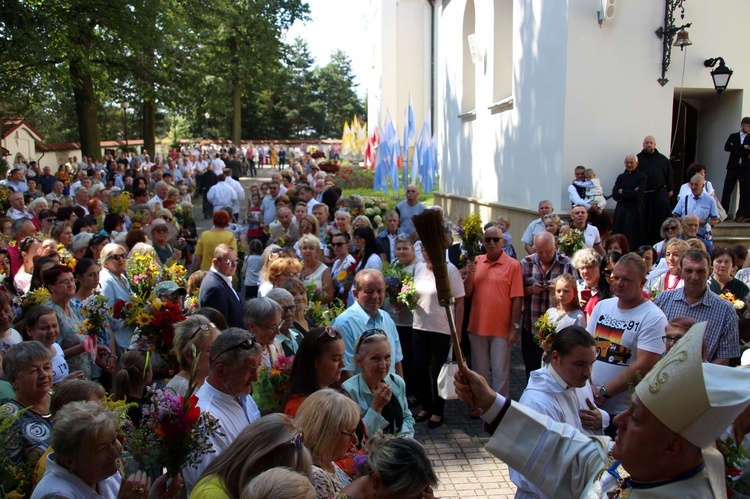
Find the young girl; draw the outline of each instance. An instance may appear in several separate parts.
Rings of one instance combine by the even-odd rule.
[[[497,226],[502,232],[505,243],[503,250],[506,253],[512,258],[516,258],[516,254],[512,245],[512,237],[509,231],[511,225],[511,221],[510,217],[504,215],[498,217],[497,222]]]
[[[247,240],[260,239],[264,237],[263,230],[261,226],[262,225],[260,204],[261,204],[261,199],[259,194],[252,194],[248,205],[248,209],[246,215],[246,221],[248,225]]]
[[[140,426],[142,419],[142,407],[147,402],[144,398],[144,389],[152,382],[153,374],[150,359],[150,352],[139,350],[128,350],[121,358],[120,368],[115,377],[115,381],[114,400],[125,400],[128,404],[133,403],[137,405],[128,409],[128,415],[135,427]]]
[[[575,325],[586,327],[586,316],[581,307],[578,298],[576,278],[570,274],[562,274],[553,281],[555,288],[553,303],[557,306],[554,308],[550,308],[547,312],[549,318],[555,324],[557,332],[568,326]]]
[[[262,254],[264,249],[262,244],[258,239],[254,239],[249,242],[248,249],[248,255],[245,259],[245,299],[249,300],[257,297],[260,278],[260,272],[263,266]]]

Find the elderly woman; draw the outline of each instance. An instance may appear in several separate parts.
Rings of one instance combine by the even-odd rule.
[[[352,229],[351,224],[351,214],[347,211],[342,209],[335,212],[334,216],[335,230],[334,232],[337,232],[350,234]]]
[[[268,298],[257,298],[245,302],[244,309],[244,320],[250,332],[255,335],[255,339],[261,347],[262,365],[272,367],[280,355],[283,355],[283,349],[280,342],[275,338],[282,325],[282,317],[283,309],[279,304]]]
[[[300,405],[309,395],[319,390],[331,387],[338,387],[342,370],[345,365],[343,358],[345,353],[345,346],[339,330],[332,327],[320,327],[312,330],[305,336],[301,343],[294,361],[287,386],[286,396],[283,406],[283,412],[294,418]]]
[[[733,262],[733,256],[730,248],[724,247],[719,247],[714,250],[712,255],[713,267],[713,273],[708,282],[710,290],[717,294],[730,293],[738,299],[745,301],[748,297],[749,289],[746,284],[732,276]],[[738,314],[743,318],[745,310],[737,310]]]
[[[277,303],[282,309],[282,320],[279,332],[276,336],[276,339],[280,344],[283,350],[283,355],[288,356],[294,356],[297,352],[303,337],[302,333],[294,329],[294,319],[297,306],[294,297],[291,292],[283,288],[274,288],[265,297]]]
[[[50,291],[50,297],[44,305],[55,311],[60,330],[60,337],[58,341],[63,349],[66,360],[71,370],[83,372],[85,378],[91,379],[92,369],[92,354],[96,354],[102,364],[106,366],[106,358],[111,350],[103,345],[97,345],[96,337],[92,339],[83,332],[83,318],[70,304],[71,299],[75,296],[76,290],[72,268],[61,265],[55,265],[44,273],[42,277],[45,287]]]
[[[181,252],[177,251],[170,245],[169,241],[171,241],[177,236],[177,228],[172,224],[167,222],[161,218],[157,218],[150,223],[144,230],[151,241],[159,263],[163,265],[170,259],[179,259],[181,256]]]
[[[682,225],[677,218],[670,217],[665,219],[661,226],[661,235],[663,240],[656,243],[654,247],[658,255],[658,259],[653,263],[656,263],[664,257],[664,245],[671,239],[676,238],[682,235]]]
[[[155,481],[153,487],[147,475],[139,470],[124,481],[118,471],[118,460],[121,450],[117,435],[120,425],[119,417],[97,402],[87,401],[70,403],[61,408],[54,418],[52,431],[49,440],[54,451],[47,456],[46,473],[33,492],[32,499],[40,499],[48,497],[64,497],[77,498],[88,497],[141,499],[158,497],[173,498],[178,494],[183,481],[178,475],[167,490],[167,476],[163,475]]]
[[[320,290],[319,295],[317,300],[324,304],[330,303],[334,297],[333,283],[330,269],[317,258],[321,247],[320,241],[315,235],[307,234],[300,239],[300,249],[302,256],[302,263],[301,278],[306,286],[314,285],[316,289]]]
[[[295,278],[299,278],[302,265],[294,256],[282,256],[273,260],[269,259],[262,269],[261,274],[262,280],[270,284],[271,287],[262,285],[259,288],[259,296],[264,296],[271,289],[282,286],[288,279]]]
[[[312,480],[318,498],[326,498],[334,496],[352,481],[349,476],[334,462],[346,456],[350,444],[358,440],[357,429],[359,418],[359,406],[344,394],[332,389],[325,389],[313,393],[300,405],[295,421],[298,426],[305,429],[305,445],[311,452],[313,459]]]
[[[27,341],[15,345],[3,356],[2,365],[4,374],[15,391],[15,396],[7,403],[0,407],[0,414],[7,416],[18,415],[18,419],[14,424],[22,441],[19,448],[5,449],[10,455],[11,460],[17,464],[25,461],[36,462],[49,445],[50,429],[49,413],[50,409],[50,391],[53,385],[52,355],[48,347],[37,341]]]
[[[384,435],[376,435],[368,443],[368,453],[366,462],[359,471],[359,478],[343,489],[342,499],[367,499],[372,497],[393,498],[419,497],[424,498],[433,497],[432,488],[437,485],[438,480],[426,451],[419,442],[411,439],[395,438]]]
[[[644,291],[648,292],[651,297],[654,297],[663,291],[681,288],[685,285],[681,277],[681,259],[683,254],[689,249],[689,245],[684,240],[674,238],[664,245],[665,257],[654,270],[649,273],[647,277],[647,282],[644,287]]]
[[[225,243],[237,251],[237,243],[236,238],[233,233],[227,230],[231,220],[230,216],[225,210],[219,210],[213,213],[213,227],[201,233],[196,244],[195,251],[193,257],[193,272],[199,270],[208,271],[211,267],[214,250],[220,244]]]
[[[301,217],[298,217],[298,223],[300,230],[300,238],[306,235],[311,234],[317,237],[319,236],[320,226],[316,218],[312,215],[305,214]],[[300,242],[299,240],[295,243],[293,248],[298,258],[302,259],[302,254],[300,248]],[[322,254],[318,254],[319,258],[322,257]]]
[[[198,371],[195,381],[196,389],[201,386],[208,375],[210,351],[213,344],[220,332],[209,319],[201,315],[193,315],[174,325],[175,333],[172,350],[178,363],[180,370],[168,383],[167,387],[172,389],[178,394],[184,396],[189,386],[189,382],[192,365],[195,360],[193,353],[193,347],[198,357]]]
[[[107,243],[101,251],[100,261],[99,292],[106,297],[108,306],[113,307],[119,299],[125,304],[129,303],[134,295],[129,283],[125,274],[127,251],[125,247],[114,243]],[[115,339],[117,352],[115,356],[119,357],[123,351],[130,348],[131,338],[134,331],[131,327],[126,327],[122,319],[117,319],[113,317],[108,322]]]
[[[292,328],[302,334],[302,336],[306,335],[314,325],[311,321],[306,318],[305,314],[308,304],[306,287],[301,280],[294,278],[284,283],[280,289],[284,289],[291,293],[296,307],[294,311],[293,322]]]
[[[611,193],[617,204],[613,220],[612,234],[619,233],[625,235],[631,246],[636,247],[640,246],[643,239],[643,219],[645,211],[644,202],[644,192],[647,180],[647,175],[638,170],[638,159],[636,155],[630,154],[625,157],[625,171],[617,177]]]
[[[291,468],[310,478],[312,473],[312,458],[309,450],[304,446],[303,430],[289,416],[282,414],[269,414],[257,420],[245,428],[231,445],[207,466],[190,494],[190,499],[226,499],[239,497],[246,485],[254,478],[268,469],[279,467]]]
[[[572,264],[580,277],[577,288],[578,288],[579,302],[584,309],[589,300],[596,294],[600,276],[599,266],[602,258],[600,254],[591,248],[583,248],[574,254],[572,260]]]
[[[387,434],[395,434],[399,436],[414,437],[414,419],[408,405],[404,380],[397,374],[389,373],[391,361],[391,348],[386,334],[380,329],[369,329],[362,334],[356,344],[354,358],[360,372],[343,382],[343,387],[354,401],[358,403],[361,415],[369,435],[374,435],[380,431]]]

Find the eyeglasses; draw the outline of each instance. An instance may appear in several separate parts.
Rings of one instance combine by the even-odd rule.
[[[73,279],[67,279],[65,280],[61,280],[54,284],[57,285],[64,285],[66,286],[75,285],[75,280]]]
[[[211,322],[207,323],[209,324],[204,324],[200,325],[190,337],[190,339],[191,339],[197,335],[200,331],[207,331],[212,328],[213,328],[217,327]]]
[[[499,241],[503,238],[499,237],[485,237],[484,240],[486,242],[490,242],[499,243]]]
[[[255,336],[251,336],[243,340],[238,344],[226,349],[215,355],[211,357],[210,361],[215,361],[222,355],[236,349],[240,348],[244,350],[251,350],[255,348],[256,342]]]
[[[169,229],[165,227],[159,227],[152,229],[152,232],[159,233],[164,233],[169,232]]]
[[[613,272],[613,269],[606,269],[601,272],[606,276],[611,276]]]
[[[269,326],[261,324],[255,324],[256,326],[264,328],[271,331],[276,331],[280,330],[280,329],[283,324],[283,322],[280,323],[276,325],[270,326]]]
[[[240,262],[240,260],[238,259],[233,259],[235,260],[229,259],[224,263],[229,266],[238,266]]]
[[[117,261],[124,260],[126,259],[126,256],[123,254],[114,254],[116,255],[111,255],[107,258],[109,259]]]
[[[282,307],[283,312],[291,312],[297,309],[297,305],[290,305],[292,306],[288,306]]]
[[[668,336],[662,336],[662,339],[666,346],[667,345],[673,345],[682,337],[680,336],[670,336],[666,335]]]
[[[46,218],[42,220],[47,223],[52,223],[56,221],[56,218]]]
[[[375,328],[367,330],[363,332],[357,344],[357,348],[355,350],[355,354],[357,354],[361,346],[367,341],[371,338],[377,335],[387,336],[384,330]]]
[[[171,217],[165,216],[160,217],[164,220],[168,222],[172,222],[173,218]]]
[[[345,435],[349,437],[349,438],[353,438],[356,434],[356,429],[351,432],[347,432],[342,430],[338,430],[341,435]]]
[[[337,247],[345,246],[348,244],[344,242],[335,242],[330,244],[332,245],[330,246]]]

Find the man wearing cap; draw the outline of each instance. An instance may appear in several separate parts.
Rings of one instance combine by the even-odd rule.
[[[154,292],[157,297],[163,301],[177,304],[182,309],[184,299],[187,294],[186,288],[180,286],[173,281],[163,281],[154,286]]]
[[[205,277],[200,288],[199,299],[199,306],[216,308],[222,314],[230,327],[246,327],[244,320],[242,303],[237,293],[232,286],[232,278],[236,271],[239,262],[236,251],[227,244],[219,244],[214,251],[211,268]]]
[[[617,416],[615,423],[619,428],[617,438],[589,437],[567,424],[555,422],[531,409],[495,393],[480,375],[466,368],[456,374],[455,385],[459,398],[469,405],[483,409],[482,417],[493,435],[486,447],[490,452],[520,473],[549,497],[622,498],[693,498],[726,497],[723,457],[713,447],[715,440],[750,403],[750,372],[702,362],[704,323],[695,325],[637,385],[627,410]]]

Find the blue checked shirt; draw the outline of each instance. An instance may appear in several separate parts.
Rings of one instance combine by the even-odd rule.
[[[528,255],[520,261],[525,288],[536,282],[544,286],[544,290],[538,294],[524,297],[523,316],[522,326],[527,331],[532,332],[533,323],[551,307],[555,289],[549,287],[552,281],[562,274],[573,274],[573,268],[570,259],[566,256],[556,252],[553,261],[545,273],[543,269],[537,254]]]
[[[707,361],[711,362],[717,359],[723,359],[736,358],[740,356],[740,351],[737,314],[731,304],[711,291],[707,289],[699,301],[692,305],[687,302],[683,288],[663,292],[658,295],[654,302],[663,312],[669,320],[682,316],[690,317],[699,322],[708,321],[704,336],[704,341],[706,348]]]

